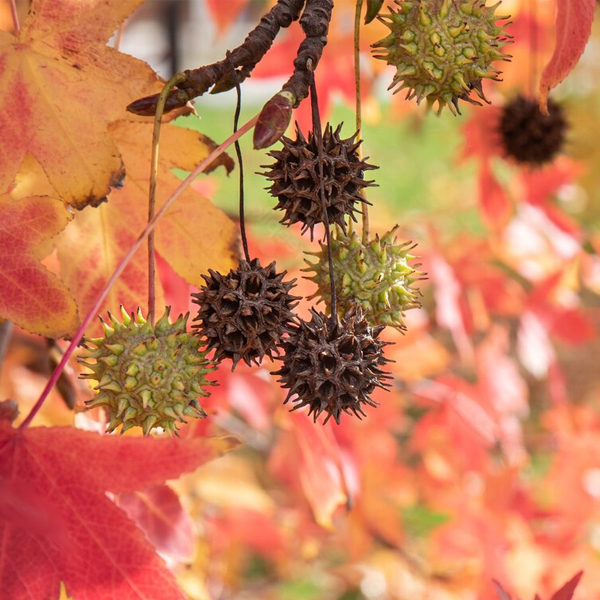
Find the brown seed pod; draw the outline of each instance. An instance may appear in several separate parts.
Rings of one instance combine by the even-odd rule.
[[[325,424],[332,416],[338,425],[342,411],[360,418],[365,415],[363,405],[378,406],[370,396],[376,387],[386,388],[390,385],[385,381],[392,378],[382,368],[389,360],[383,356],[383,347],[388,344],[378,339],[384,326],[371,327],[365,318],[362,309],[356,306],[345,314],[343,318],[337,317],[334,322],[324,314],[311,308],[311,322],[300,321],[283,345],[284,353],[279,359],[283,362],[282,368],[272,374],[278,376],[282,387],[289,390],[284,404],[291,400],[296,403],[292,411],[308,405],[308,415],[313,414],[315,422],[321,413],[326,412]]]
[[[260,364],[266,354],[271,358],[278,353],[283,336],[290,331],[290,325],[294,318],[292,311],[300,298],[291,295],[290,291],[296,281],[283,282],[286,271],[277,274],[275,262],[263,268],[257,258],[249,262],[241,259],[238,269],[232,269],[226,276],[209,269],[209,276],[203,275],[206,283],[197,294],[192,294],[193,302],[200,306],[193,326],[197,334],[207,338],[207,351],[215,349],[214,362],[229,359],[233,360],[232,370],[241,359],[249,365]]]
[[[308,142],[297,126],[297,137],[295,141],[286,137],[282,138],[283,148],[269,153],[276,161],[271,165],[264,165],[267,171],[260,173],[273,182],[268,191],[279,201],[275,208],[285,212],[280,222],[288,226],[299,222],[303,224],[302,233],[310,229],[312,239],[314,233],[313,228],[324,221],[320,189],[319,161],[317,144],[313,133],[309,133]],[[373,185],[373,181],[364,181],[364,171],[378,168],[361,159],[358,152],[360,141],[356,141],[357,133],[346,139],[340,138],[341,124],[334,130],[328,123],[323,134],[323,185],[329,225],[337,224],[346,232],[346,215],[356,221],[357,205],[366,202],[361,193],[362,188]]]
[[[538,101],[532,98],[527,98],[522,95],[518,95],[503,108],[499,126],[499,130],[506,155],[513,158],[520,163],[535,166],[541,166],[551,161],[561,150],[564,144],[566,130],[568,125],[562,107],[551,100],[548,101],[548,115],[544,115],[540,110]]]

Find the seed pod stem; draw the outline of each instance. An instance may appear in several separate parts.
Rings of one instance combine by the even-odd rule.
[[[238,75],[238,81],[242,81],[249,76],[254,68],[270,48],[280,29],[289,27],[292,22],[298,19],[304,7],[305,0],[278,0],[275,6],[266,14],[262,18],[260,22],[248,35],[242,44],[231,51],[228,57],[220,61],[191,70],[183,70],[184,80],[167,98],[165,112],[184,107],[186,103],[194,98],[202,95],[214,85],[219,92],[231,89],[235,84],[230,78],[230,64],[234,65]],[[158,95],[152,95],[138,100],[128,105],[127,111],[144,116],[152,116],[155,112]]]
[[[336,292],[335,287],[333,260],[330,243],[330,227],[325,196],[323,163],[324,159],[323,146],[323,140],[315,81],[313,72],[312,71],[310,84],[311,104],[313,133],[318,151],[319,186],[322,209],[323,221],[325,228],[325,238],[328,251],[328,262],[331,287],[331,311],[332,327],[337,319]]]

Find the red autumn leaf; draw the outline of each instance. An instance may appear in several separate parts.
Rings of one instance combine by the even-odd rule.
[[[472,343],[469,338],[471,326],[468,311],[465,305],[464,294],[462,283],[459,279],[456,272],[439,250],[429,256],[426,268],[434,287],[434,294],[436,301],[436,318],[439,325],[450,331],[461,356],[467,360],[471,360],[473,353]]]
[[[194,543],[193,524],[191,518],[183,509],[176,493],[166,485],[157,485],[140,491],[117,494],[115,500],[118,506],[142,529],[153,546],[164,555],[178,561],[190,561],[193,555]]]
[[[257,510],[239,507],[226,507],[219,515],[209,516],[205,524],[207,533],[206,537],[211,541],[212,551],[216,553],[251,551],[264,557],[274,559],[282,555],[285,546],[283,538],[277,524],[269,514],[264,514]]]
[[[341,460],[340,449],[333,435],[331,427],[316,427],[312,420],[305,413],[294,412],[287,417],[291,435],[281,437],[278,448],[272,455],[271,469],[281,478],[297,483],[298,479],[305,496],[312,509],[316,522],[324,528],[332,528],[332,517],[337,508],[347,502],[347,495],[341,468]]]
[[[595,0],[557,0],[556,25],[556,41],[553,54],[542,73],[539,86],[540,106],[545,112],[547,108],[547,99],[549,91],[561,82],[571,71],[577,63],[584,50],[591,33],[594,11],[596,4]]]
[[[78,600],[100,600],[106,598],[160,600],[180,600],[184,598],[173,577],[142,533],[106,495],[107,490],[114,493],[130,492],[160,484],[198,466],[227,449],[227,441],[201,439],[185,440],[104,436],[71,428],[58,427],[17,430],[0,422],[0,478],[18,494],[20,490],[28,490],[22,501],[39,526],[31,526],[14,517],[23,507],[0,514],[0,591],[12,600],[57,599],[61,580],[65,584],[68,594]],[[41,504],[32,502],[32,498],[43,499]]]
[[[14,199],[9,195],[0,193],[0,316],[14,322],[31,332],[54,338],[58,338],[75,331],[78,321],[77,306],[70,291],[59,279],[39,261],[48,253],[44,246],[50,239],[64,229],[72,218],[60,200],[45,196],[33,196],[21,199]]]
[[[484,106],[477,110],[472,111],[463,128],[464,140],[464,145],[462,151],[462,159],[474,158],[485,160],[495,156],[501,156],[503,152],[500,142],[501,138],[499,134],[490,133],[497,129],[502,110],[501,108],[494,106]]]
[[[504,228],[510,220],[512,213],[512,208],[510,200],[505,190],[500,184],[493,173],[488,159],[484,159],[481,164],[479,175],[479,200],[484,222],[494,231],[498,231]]]

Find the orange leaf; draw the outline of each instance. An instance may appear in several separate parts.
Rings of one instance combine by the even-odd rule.
[[[223,6],[222,0],[207,0],[206,4],[217,26],[219,33],[225,33],[239,17],[241,13],[248,5],[248,0],[228,0],[227,5]]]
[[[86,314],[94,303],[98,295],[126,253],[146,226],[146,218],[137,206],[130,206],[125,197],[119,199],[111,197],[110,201],[97,208],[89,208],[76,214],[70,225],[57,239],[58,257],[60,262],[62,279],[76,298],[81,314]],[[123,305],[129,312],[135,311],[138,306],[144,307],[147,303],[148,281],[148,265],[147,254],[144,246],[134,256],[110,291],[106,300],[99,312],[103,314],[107,310],[119,315],[119,306]],[[161,315],[164,304],[162,288],[157,278],[156,287],[156,302],[157,310]],[[95,322],[97,334],[101,332],[99,324]],[[95,331],[91,328],[87,333],[91,335]]]
[[[62,277],[76,297],[82,312],[87,311],[122,258],[145,228],[147,220],[149,163],[151,151],[152,123],[143,124],[121,121],[110,128],[124,158],[128,173],[126,184],[122,189],[113,191],[108,202],[95,209],[87,209],[76,214],[73,222],[57,241]],[[210,268],[227,272],[234,263],[236,231],[233,222],[209,201],[188,189],[177,200],[156,227],[156,249],[177,273],[193,284],[201,283],[200,274]],[[180,182],[171,172],[172,167],[191,168],[205,158],[212,148],[212,142],[199,134],[167,123],[162,128],[161,133],[157,196],[157,211]],[[111,291],[102,310],[116,311],[121,303],[130,311],[147,302],[147,253],[141,250],[133,258]],[[164,304],[162,289],[157,281],[157,306]],[[73,261],[73,248],[77,248],[78,261]],[[230,167],[230,159],[223,158],[222,163]]]
[[[584,50],[591,33],[596,0],[557,0],[556,25],[556,41],[553,54],[542,73],[539,88],[541,110],[546,113],[548,92],[562,81],[571,71],[577,63]]]
[[[77,306],[68,288],[39,261],[47,253],[41,247],[68,224],[72,217],[58,199],[45,196],[33,196],[17,200],[5,194],[0,196],[0,317],[7,318],[31,332],[53,338],[57,338],[74,333],[78,322]]]
[[[23,431],[12,429],[7,423],[0,423],[0,480],[10,488],[14,500],[0,512],[0,587],[2,595],[13,600],[58,598],[60,582],[64,582],[69,595],[80,600],[98,600],[104,598],[118,598],[122,600],[180,600],[184,598],[173,577],[142,533],[106,496],[106,492],[130,492],[163,482],[195,468],[228,449],[228,441],[202,439],[184,440],[103,436],[70,428],[31,428]],[[13,516],[23,516],[24,509],[31,514],[27,522]],[[22,489],[28,490],[19,503]]]
[[[237,258],[237,228],[233,221],[207,199],[188,189],[182,193],[156,227],[156,249],[175,271],[189,283],[197,286],[204,282],[200,275],[211,268],[220,272],[229,272]],[[128,174],[128,180],[124,188],[113,192],[110,200],[125,201],[130,209],[135,209],[145,215],[147,211],[149,159],[151,153],[152,125],[121,121],[110,128],[124,159]],[[213,141],[199,133],[172,125],[163,125],[161,130],[157,195],[157,210],[180,182],[171,172],[172,168],[191,170],[216,147]],[[233,160],[223,153],[205,172],[209,172],[221,165],[225,167],[228,173],[233,169]]]
[[[146,64],[108,47],[106,42],[121,22],[135,10],[142,0],[35,0],[18,36],[0,31],[0,95],[4,100],[0,118],[2,141],[0,148],[0,171],[16,170],[28,153],[33,155],[42,165],[59,198],[80,208],[88,204],[96,204],[106,197],[111,187],[120,184],[124,175],[118,149],[107,133],[107,124],[126,115],[125,107],[132,99],[160,91],[162,87],[157,77]]]

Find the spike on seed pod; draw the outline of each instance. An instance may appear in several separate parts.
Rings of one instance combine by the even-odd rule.
[[[378,17],[390,30],[388,36],[373,44],[374,56],[397,68],[390,88],[396,88],[394,94],[406,88],[408,100],[416,98],[418,104],[425,98],[430,108],[437,102],[439,114],[446,105],[453,114],[460,114],[458,102],[462,100],[472,104],[481,105],[470,95],[474,91],[481,100],[487,102],[481,84],[482,79],[499,80],[500,71],[491,64],[500,60],[507,61],[511,57],[500,51],[511,39],[504,31],[505,24],[498,26],[497,22],[509,18],[496,16],[495,12],[500,3],[488,7],[485,0],[425,0],[407,1],[395,0],[396,9],[392,8],[390,14]]]
[[[397,245],[395,235],[398,225],[381,237],[378,236],[364,244],[355,232],[347,235],[339,229],[331,234],[330,239],[338,310],[343,315],[356,303],[366,311],[366,317],[372,325],[385,325],[405,330],[404,314],[406,310],[420,307],[418,290],[414,286],[415,282],[423,279],[424,274],[409,264],[416,258],[410,253],[414,246],[410,242]],[[326,245],[321,243],[321,251],[308,254],[317,258],[316,264],[306,260],[308,267],[303,270],[312,274],[309,279],[317,284],[317,291],[310,299],[317,297],[324,301],[329,311],[331,304],[331,290]]]
[[[392,377],[381,368],[390,361],[383,356],[383,347],[389,344],[378,339],[383,327],[370,327],[361,308],[355,305],[343,318],[337,317],[333,322],[324,314],[311,308],[311,321],[299,321],[284,344],[284,353],[279,359],[283,364],[273,375],[279,376],[279,382],[288,392],[284,404],[291,400],[295,403],[293,411],[308,405],[308,414],[313,415],[315,422],[322,413],[326,414],[324,424],[332,417],[339,425],[341,413],[353,414],[360,419],[365,415],[364,406],[378,406],[370,396],[377,387],[385,389],[389,387],[388,381]]]
[[[517,162],[534,166],[541,166],[552,161],[557,154],[562,150],[568,125],[563,108],[552,100],[548,100],[548,114],[544,115],[540,110],[538,101],[519,94],[503,108],[499,125],[499,131],[504,149],[507,156],[514,158]]]
[[[182,315],[172,324],[169,318],[171,308],[167,307],[164,314],[154,326],[144,318],[139,308],[135,317],[122,309],[123,318],[122,322],[109,312],[110,327],[101,319],[106,337],[86,340],[86,349],[77,360],[92,372],[82,374],[81,378],[96,381],[97,396],[86,402],[88,407],[102,407],[106,409],[110,420],[106,431],[111,432],[121,425],[121,433],[135,426],[141,427],[147,436],[154,427],[161,427],[171,433],[177,433],[177,422],[186,423],[185,417],[203,418],[207,415],[198,403],[198,397],[209,395],[203,388],[210,384],[204,377],[214,368],[205,357],[206,352],[200,349],[201,341],[186,330],[189,314]]]
[[[238,269],[232,269],[226,276],[209,269],[209,276],[203,275],[206,283],[197,294],[192,294],[193,302],[199,305],[199,310],[193,326],[197,334],[207,339],[207,350],[215,350],[214,361],[219,362],[224,359],[233,360],[232,370],[241,359],[248,365],[259,364],[265,356],[273,358],[273,354],[278,354],[282,339],[289,331],[294,316],[292,310],[300,298],[291,295],[290,290],[294,287],[295,281],[283,282],[286,271],[277,274],[275,262],[263,268],[257,258],[249,262],[241,259]]]
[[[285,211],[281,223],[289,226],[295,223],[302,223],[302,233],[310,230],[312,240],[314,227],[324,222],[324,218],[321,197],[321,181],[319,167],[319,152],[314,135],[310,132],[307,141],[297,126],[297,137],[295,141],[286,137],[282,137],[283,147],[268,154],[276,160],[271,166],[263,165],[267,170],[261,174],[273,182],[268,191],[279,201],[275,209]],[[360,141],[356,141],[358,133],[346,139],[340,138],[341,124],[334,130],[328,123],[323,134],[323,185],[328,221],[330,225],[338,224],[345,232],[347,216],[356,221],[355,213],[360,212],[357,207],[366,202],[361,193],[362,189],[374,184],[364,180],[364,171],[378,168],[361,159],[358,152]]]

